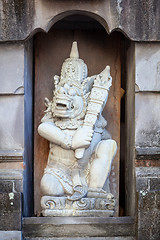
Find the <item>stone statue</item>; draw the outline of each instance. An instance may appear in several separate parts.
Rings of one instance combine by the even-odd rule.
[[[105,216],[113,216],[115,204],[115,200],[113,195],[103,190],[104,183],[109,176],[112,162],[117,150],[117,145],[105,128],[108,123],[101,114],[106,103],[108,96],[109,90],[112,84],[112,79],[110,75],[110,67],[108,66],[98,75],[87,77],[87,67],[83,60],[79,58],[77,42],[73,42],[70,57],[63,63],[60,77],[56,75],[54,78],[55,88],[52,102],[45,98],[45,104],[47,108],[38,128],[38,133],[50,142],[50,148],[47,165],[44,170],[44,174],[41,180],[41,189],[43,196],[41,200],[42,212],[44,216],[100,216],[103,212]]]

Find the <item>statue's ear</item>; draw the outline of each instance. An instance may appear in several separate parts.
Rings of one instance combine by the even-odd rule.
[[[45,96],[44,103],[45,101],[45,106],[48,107],[50,102],[48,98],[46,97]]]
[[[54,81],[55,89],[58,84],[60,79],[60,77],[58,75],[55,75],[54,77]]]

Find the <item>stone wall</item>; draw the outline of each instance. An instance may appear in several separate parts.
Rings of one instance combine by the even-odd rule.
[[[123,32],[132,40],[137,41],[160,41],[160,30],[159,32],[160,24],[159,18],[160,6],[160,2],[152,0],[147,1],[143,0],[139,1],[135,0],[114,0],[90,0],[83,1],[73,0],[66,1],[52,0],[44,1],[46,0],[30,0],[26,1],[22,0],[21,1],[9,0],[0,0],[0,41],[4,41],[23,40],[34,34],[38,29],[42,29],[47,32],[55,22],[66,16],[74,14],[83,14],[92,17],[100,22],[105,28],[108,33],[118,29]]]
[[[32,95],[33,97],[32,88],[32,43],[13,42],[11,43],[0,43],[0,72],[1,76],[0,81],[0,121],[1,125],[0,156],[0,213],[1,222],[0,227],[0,233],[3,239],[12,239],[15,234],[15,239],[21,239],[22,191],[24,196],[23,216],[30,216],[32,211],[32,153]],[[160,235],[158,227],[160,217],[159,212],[160,204],[160,164],[159,160],[160,156],[160,110],[159,112],[160,100],[160,43],[135,43],[134,56],[135,72],[135,119],[132,119],[134,125],[135,120],[135,127],[136,173],[136,190],[138,194],[138,202],[137,206],[138,218],[138,238],[143,240],[148,239],[158,240]]]
[[[160,236],[160,227],[159,229],[160,223],[160,168],[156,167],[137,167],[136,172],[136,178],[138,197],[138,233],[139,239],[148,240],[148,239],[153,240],[158,240]]]
[[[15,239],[21,239],[21,230],[22,204],[23,180],[23,164],[24,142],[24,45],[16,43],[7,43],[3,44],[0,44],[0,76],[1,74],[0,83],[1,86],[0,91],[0,121],[1,125],[0,130],[1,134],[0,145],[0,216],[1,221],[0,228],[0,233],[1,239],[10,239],[11,235]]]
[[[135,122],[136,126],[135,133],[135,143],[137,155],[137,159],[149,159],[153,160],[159,158],[160,150],[160,113],[159,109],[160,103],[160,49],[158,43],[137,43],[135,52],[136,58],[136,77],[135,82],[136,80],[135,91]]]
[[[32,186],[31,188],[32,180],[32,151],[30,145],[32,145],[32,101],[32,54],[33,56],[32,45],[29,41],[24,43],[8,43],[0,44],[0,90],[0,131],[1,135],[0,142],[0,220],[0,239],[14,239],[10,237],[11,235],[15,239],[21,239],[21,226],[22,210],[24,215],[29,215],[32,210],[32,205],[28,203],[32,201]],[[23,210],[22,208],[22,197],[23,199]]]
[[[135,137],[136,159],[136,190],[138,194],[138,204],[137,208],[138,214],[138,233],[139,239],[147,240],[149,239],[154,240],[158,240],[160,236],[160,231],[159,227],[160,223],[160,45],[157,43],[137,43],[135,52],[136,60],[136,69],[135,102]]]

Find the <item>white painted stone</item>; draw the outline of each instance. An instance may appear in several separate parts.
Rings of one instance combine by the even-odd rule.
[[[135,46],[135,56],[136,74],[136,91],[160,91],[160,43],[136,43]]]
[[[160,95],[159,93],[153,94],[155,93],[137,93],[135,97],[135,135],[136,147],[147,148],[158,148],[160,145]]]
[[[112,83],[112,79],[110,75],[110,67],[108,66],[99,74],[91,77],[87,77],[87,67],[83,60],[79,58],[77,43],[73,42],[70,58],[66,59],[62,66],[61,75],[54,77],[55,83],[54,96],[52,102],[45,98],[45,103],[47,108],[45,116],[42,118],[42,122],[38,128],[39,134],[50,142],[50,148],[47,166],[44,171],[44,174],[41,181],[41,188],[43,195],[47,195],[47,203],[41,202],[44,216],[63,215],[83,215],[85,210],[90,210],[92,215],[97,214],[99,210],[104,210],[102,202],[99,206],[93,199],[91,202],[90,198],[100,198],[100,202],[107,201],[107,192],[103,190],[104,183],[109,176],[112,162],[117,150],[117,144],[110,136],[105,129],[107,123],[101,114],[108,98],[108,93]],[[109,213],[109,216],[113,216],[115,200],[111,204],[110,210],[105,208],[106,212],[112,210],[112,214]],[[81,205],[77,212],[74,201],[77,201],[78,206]],[[51,199],[51,195],[58,198],[63,197],[59,200]],[[52,207],[50,202],[53,202],[53,206],[58,204],[58,209]],[[71,202],[70,208],[68,202],[66,206],[66,200]],[[63,213],[56,212],[63,208]],[[95,207],[99,208],[94,213]],[[48,213],[48,206],[51,207]],[[53,209],[56,213],[52,212]]]
[[[22,232],[20,231],[0,231],[0,240],[21,240],[22,238]]]
[[[1,135],[0,142],[0,149],[5,150],[10,149],[15,150],[19,149],[23,149],[24,145],[24,96],[19,96],[15,95],[17,96],[0,96],[0,137]]]
[[[22,170],[8,169],[0,169],[0,179],[3,180],[22,180],[23,178],[23,172]]]
[[[14,94],[23,94],[24,92],[24,45],[22,44],[8,43],[10,44],[0,44],[0,87],[0,94],[7,94],[5,93]]]

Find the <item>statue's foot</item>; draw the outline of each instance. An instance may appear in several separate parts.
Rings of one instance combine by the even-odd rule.
[[[89,186],[88,191],[89,192],[93,192],[102,193],[106,193],[106,191],[104,189],[100,188],[90,188]]]
[[[113,195],[111,193],[107,193],[106,191],[101,188],[88,188],[88,190],[87,197],[92,198],[112,198]]]
[[[68,196],[67,199],[71,201],[75,201],[79,200],[87,195],[87,187],[81,186],[76,186],[73,188],[74,192],[72,196]]]

